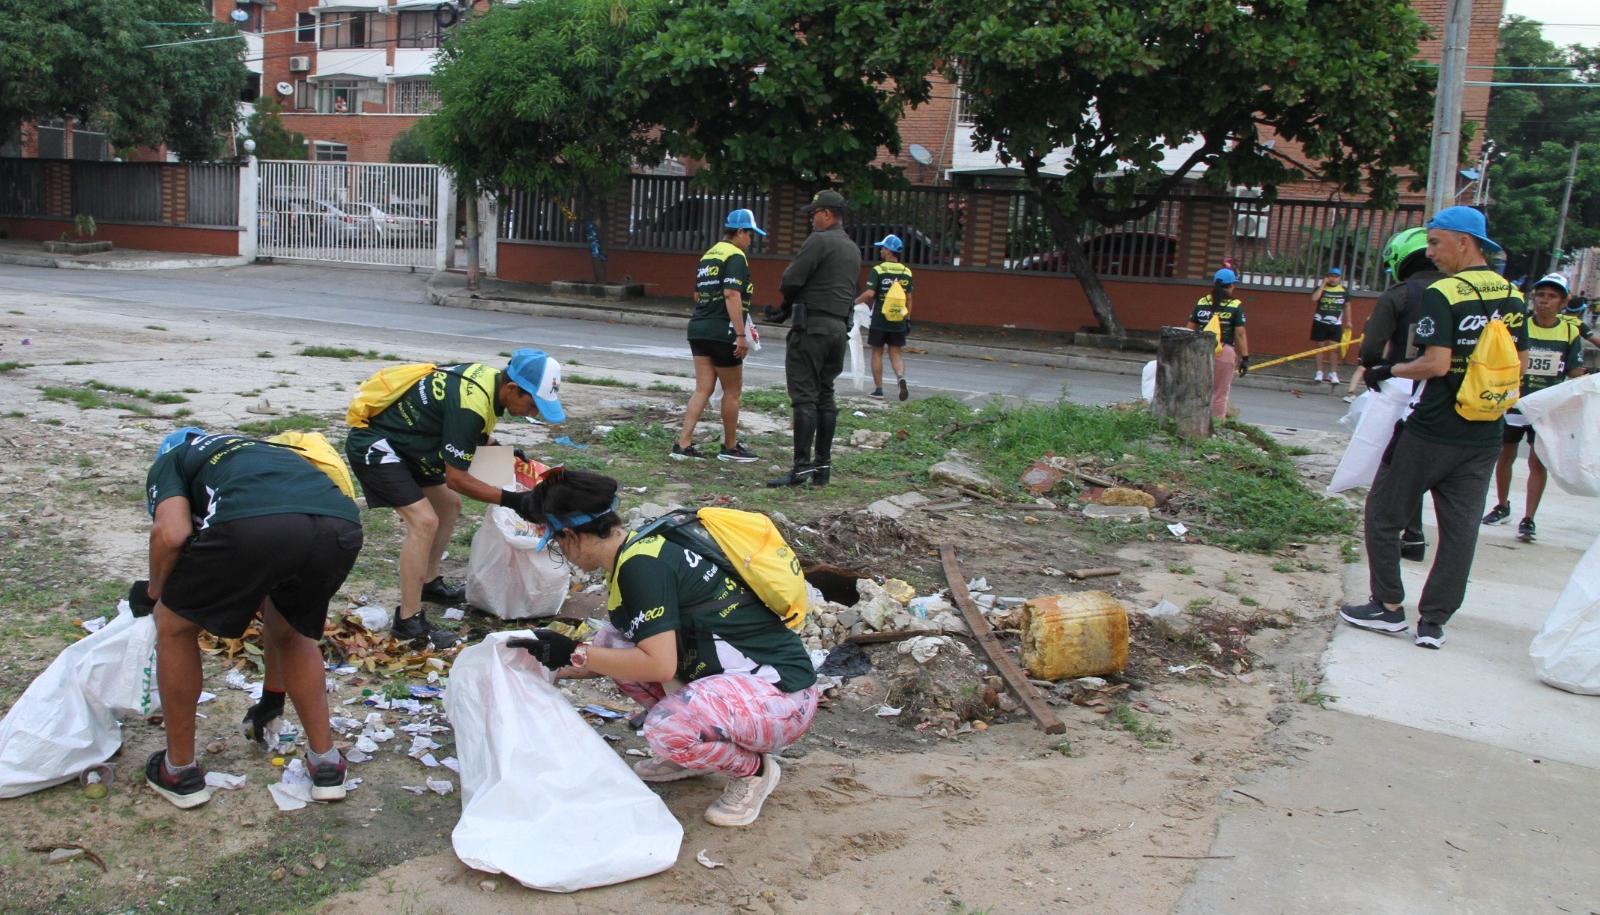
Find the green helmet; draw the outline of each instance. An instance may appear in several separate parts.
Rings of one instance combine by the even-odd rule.
[[[1383,249],[1382,259],[1391,277],[1397,280],[1400,279],[1398,272],[1400,265],[1414,254],[1426,250],[1427,242],[1427,230],[1423,227],[1414,227],[1400,232],[1391,237]]]

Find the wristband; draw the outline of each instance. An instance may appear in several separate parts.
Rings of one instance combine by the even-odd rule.
[[[578,669],[584,669],[587,664],[587,645],[579,645],[572,653],[569,659],[569,666]]]

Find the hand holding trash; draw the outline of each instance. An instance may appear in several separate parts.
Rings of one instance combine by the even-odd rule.
[[[153,612],[156,601],[149,597],[148,589],[149,585],[148,580],[134,580],[130,586],[127,599],[133,614],[136,618],[146,616]]]
[[[551,629],[542,628],[533,630],[531,638],[514,638],[506,641],[508,647],[523,648],[546,668],[553,671],[569,666],[574,650],[579,646],[576,641]]]
[[[1365,368],[1362,379],[1370,390],[1376,392],[1380,390],[1383,381],[1393,377],[1393,363],[1381,362]]]
[[[275,693],[263,691],[260,701],[249,708],[242,722],[242,732],[245,738],[261,745],[266,746],[266,728],[271,721],[282,716],[284,705],[284,693]]]
[[[503,490],[500,493],[500,505],[512,509],[521,517],[527,520],[532,509],[532,491]]]

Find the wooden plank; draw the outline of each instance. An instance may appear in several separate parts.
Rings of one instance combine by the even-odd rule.
[[[1026,676],[1000,645],[986,619],[973,601],[966,587],[964,575],[951,545],[940,545],[940,556],[952,599],[960,610],[976,641],[1002,678],[1047,735],[1064,733],[1065,725],[1036,693]]]

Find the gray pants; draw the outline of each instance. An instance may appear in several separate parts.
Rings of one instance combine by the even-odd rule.
[[[1446,623],[1462,602],[1473,559],[1484,503],[1500,447],[1464,447],[1430,443],[1402,430],[1392,446],[1390,458],[1380,465],[1365,504],[1365,537],[1372,599],[1388,603],[1402,603],[1405,595],[1400,572],[1400,533],[1413,519],[1424,493],[1432,493],[1440,539],[1417,609],[1422,620],[1439,625]]]
[[[847,336],[843,333],[816,333],[792,328],[786,339],[785,369],[787,393],[794,408],[810,407],[820,411],[836,411],[835,382],[843,368],[847,347]]]

